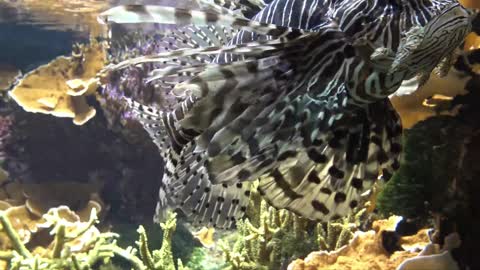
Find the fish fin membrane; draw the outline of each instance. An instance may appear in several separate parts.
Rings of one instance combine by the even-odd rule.
[[[159,195],[160,197],[157,206],[157,217],[160,218],[164,215],[165,209],[172,208],[179,209],[191,220],[193,224],[199,224],[224,229],[228,229],[234,227],[237,220],[243,217],[248,205],[250,192],[251,183],[236,183],[232,185],[222,184],[212,185],[204,166],[205,156],[201,153],[194,152],[195,147],[194,142],[190,142],[182,150],[180,154],[171,153],[168,160],[167,171],[164,178],[169,180],[165,183],[165,188],[160,190]],[[171,167],[172,163],[176,165]]]
[[[365,196],[377,180],[379,176],[388,177],[392,175],[394,170],[398,169],[401,149],[401,126],[400,121],[389,101],[385,100],[382,104],[372,104],[373,109],[359,125],[350,125],[329,131],[323,131],[314,139],[318,141],[307,147],[291,147],[278,155],[276,159],[284,154],[285,161],[272,168],[260,178],[259,191],[265,200],[274,207],[287,209],[299,215],[313,220],[324,221],[333,220],[348,214],[358,207],[362,207],[368,198]],[[355,117],[351,120],[361,120],[362,117]],[[372,112],[379,113],[384,112],[371,117]]]
[[[148,5],[124,5],[112,8],[100,14],[98,17],[99,22],[104,24],[113,23],[156,23],[170,25],[184,26],[189,25],[202,26],[215,25],[240,29],[257,33],[263,35],[278,37],[285,36],[292,33],[301,34],[305,32],[305,30],[254,21],[241,16],[229,13],[223,13],[218,10],[212,9],[205,11],[194,10],[162,6]]]
[[[195,224],[201,224],[218,228],[227,229],[234,227],[237,220],[243,217],[249,202],[250,183],[218,184],[212,184],[204,167],[205,157],[202,153],[194,153],[195,145],[192,139],[196,135],[181,133],[181,129],[174,130],[175,122],[182,117],[181,113],[194,103],[191,99],[180,104],[179,111],[165,113],[133,101],[128,100],[130,107],[160,150],[166,162],[164,175],[159,192],[159,198],[156,209],[155,221],[161,221],[165,219],[167,209],[180,209]]]
[[[207,9],[211,8],[220,12],[226,12],[231,11],[239,13],[248,18],[251,18],[259,12],[267,5],[261,0],[216,0],[212,1],[206,0],[199,0],[198,2],[203,9]]]
[[[278,40],[255,43],[259,46],[247,45],[236,49],[243,51],[247,56],[246,60],[223,64],[210,64],[206,66],[205,70],[190,80],[175,86],[172,91],[178,96],[191,95],[198,97],[198,101],[179,123],[184,128],[194,129],[203,133],[197,141],[198,147],[205,149],[207,143],[218,130],[234,121],[230,128],[239,129],[258,116],[257,114],[267,108],[272,108],[273,103],[281,101],[283,96],[294,87],[295,81],[290,74],[294,74],[293,68],[300,64],[288,60],[289,54],[299,52],[303,39],[291,42],[283,42]]]
[[[166,155],[171,149],[178,152],[181,151],[182,147],[199,134],[195,131],[182,128],[177,124],[179,120],[183,119],[185,112],[191,108],[195,102],[195,98],[191,97],[187,97],[186,99],[178,103],[173,111],[161,111],[149,106],[142,105],[141,103],[134,101],[128,98],[124,98],[136,118],[142,125],[157,146],[163,158],[168,159]]]
[[[256,110],[251,107],[244,111],[246,116],[250,108],[251,115],[240,121],[234,120],[214,134],[202,150],[208,155],[206,166],[210,181],[215,184],[220,183],[232,184],[260,179],[259,190],[268,203],[278,208],[286,209],[313,220],[331,220],[347,214],[364,203],[367,198],[361,195],[369,192],[381,174],[388,179],[399,166],[401,147],[401,124],[399,118],[388,99],[369,105],[366,111],[361,110],[342,114],[337,112],[333,113],[322,105],[313,106],[300,97],[284,105],[284,109],[280,110],[279,105],[264,108],[264,110]],[[240,122],[243,126],[237,127]],[[203,136],[205,131],[197,139]]]
[[[208,47],[226,45],[239,30],[229,27],[216,25],[204,26],[199,26],[192,25],[188,26],[172,26],[170,30],[166,33],[165,37],[160,40],[159,47],[164,48],[168,51],[184,48],[191,48]]]
[[[126,60],[116,64],[111,64],[104,68],[104,70],[118,70],[144,63],[163,63],[176,66],[189,66],[193,60],[206,56],[214,56],[224,54],[240,55],[248,59],[265,59],[286,53],[293,53],[301,51],[301,43],[315,36],[315,34],[306,34],[301,36],[292,36],[269,40],[255,41],[239,44],[212,46],[214,47],[182,48],[176,50],[158,53],[150,55],[142,56]],[[192,66],[200,67],[202,64],[207,67],[212,64],[205,61],[198,61]],[[287,51],[292,50],[292,52]]]

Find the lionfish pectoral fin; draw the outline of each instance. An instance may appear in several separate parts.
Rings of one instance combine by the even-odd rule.
[[[263,35],[267,35],[276,37],[285,36],[292,33],[303,34],[304,30],[253,21],[230,13],[222,13],[215,10],[202,11],[178,8],[162,6],[146,5],[125,5],[112,8],[98,15],[98,21],[104,24],[111,23],[155,23],[175,25],[179,26],[190,25],[201,26],[216,25],[226,27],[231,27],[257,33]]]
[[[235,183],[231,185],[223,184],[216,185],[211,183],[208,172],[205,167],[206,158],[204,153],[194,153],[195,145],[192,141],[184,147],[179,155],[169,160],[175,160],[175,165],[174,172],[171,176],[171,180],[167,189],[168,194],[174,198],[175,205],[172,206],[181,210],[187,216],[191,219],[194,224],[201,224],[214,227],[227,229],[232,227],[238,219],[242,218],[248,205],[250,192],[250,183]]]
[[[162,156],[165,157],[165,154],[171,145],[168,139],[168,134],[163,122],[163,112],[149,106],[146,106],[138,102],[124,96],[123,99],[126,103],[135,117],[142,125],[158,148]]]
[[[243,1],[227,0],[217,1],[213,3],[207,0],[197,0],[198,5],[203,9],[212,9],[224,13],[230,13],[247,17],[251,17],[259,12],[266,4],[261,0],[253,0]]]
[[[299,145],[280,154],[282,162],[260,178],[259,190],[262,196],[272,205],[279,208],[287,209],[309,219],[324,221],[338,218],[346,215],[358,207],[362,207],[367,199],[364,194],[371,189],[382,172],[386,181],[399,166],[401,126],[399,119],[389,101],[385,100],[384,104],[374,104],[368,105],[374,107],[370,113],[357,119],[352,119],[357,125],[330,130],[322,130],[315,143],[307,147]],[[377,114],[381,111],[387,111],[386,115]],[[367,116],[374,113],[376,116]]]

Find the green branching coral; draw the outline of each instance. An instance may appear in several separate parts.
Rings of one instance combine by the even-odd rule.
[[[362,209],[355,214],[352,214],[341,219],[324,223],[319,223],[315,226],[315,230],[316,242],[320,249],[321,250],[326,250],[330,251],[335,250],[347,244],[353,237],[355,232],[360,225],[362,218],[366,212],[366,209]]]
[[[7,235],[13,246],[13,250],[0,252],[0,260],[7,261],[9,269],[14,270],[92,270],[94,265],[100,265],[102,269],[118,269],[113,263],[113,259],[121,258],[129,264],[132,270],[185,270],[180,260],[176,269],[171,251],[171,237],[176,228],[176,217],[175,213],[169,213],[167,221],[162,224],[164,235],[161,249],[151,252],[148,247],[148,239],[144,229],[141,225],[138,230],[139,238],[137,242],[138,250],[133,247],[122,248],[117,245],[118,234],[108,232],[100,233],[94,226],[98,221],[95,210],[93,208],[89,221],[81,226],[77,225],[73,231],[71,222],[61,217],[58,211],[51,211],[43,217],[46,221],[44,225],[50,228],[54,238],[52,251],[40,254],[29,251],[12,226],[4,212],[0,212],[0,218],[1,230]],[[79,240],[84,248],[80,250],[73,250],[71,243]]]
[[[268,269],[279,269],[292,259],[302,257],[314,250],[331,250],[346,244],[352,237],[354,232],[359,224],[360,217],[364,211],[356,215],[343,219],[339,222],[330,222],[326,224],[320,224],[301,218],[286,210],[278,210],[269,206],[264,200],[255,200],[256,193],[252,192],[253,202],[250,206],[249,212],[251,216],[247,219],[237,223],[237,229],[238,237],[232,246],[223,241],[218,244],[222,250],[231,270]]]
[[[254,211],[260,215],[254,218],[258,226],[256,226],[248,220],[239,221],[237,225],[238,237],[231,249],[226,242],[220,240],[220,247],[223,251],[227,262],[231,265],[229,268],[233,270],[240,269],[244,270],[249,269],[277,269],[281,263],[284,255],[298,249],[300,244],[305,247],[307,239],[307,234],[306,227],[302,227],[303,222],[299,219],[294,218],[292,214],[285,210],[277,210],[268,206],[265,201],[260,201],[259,210]],[[299,231],[294,233],[294,228]],[[299,245],[296,247],[291,247],[295,245]]]

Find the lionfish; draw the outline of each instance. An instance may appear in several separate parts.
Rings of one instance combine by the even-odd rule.
[[[258,179],[258,191],[272,207],[289,210],[308,219],[322,221],[334,219],[347,214],[366,200],[365,196],[376,181],[387,181],[394,171],[399,168],[402,130],[400,121],[388,98],[407,80],[417,77],[423,83],[436,67],[447,66],[454,52],[470,31],[475,12],[462,7],[456,0],[275,0],[266,2],[245,0],[199,0],[200,9],[188,9],[162,6],[136,5],[119,6],[102,13],[99,18],[103,23],[154,23],[172,25],[173,30],[165,37],[165,51],[133,58],[108,66],[106,70],[111,71],[148,63],[156,66],[146,83],[157,83],[163,86],[166,94],[175,101],[170,109],[161,110],[127,99],[129,105],[157,145],[166,162],[156,217],[161,218],[166,208],[179,208],[196,223],[222,228],[230,228],[246,212],[252,182]]]

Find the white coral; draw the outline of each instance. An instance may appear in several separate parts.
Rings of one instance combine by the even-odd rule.
[[[459,266],[453,258],[450,251],[460,246],[461,243],[459,235],[456,233],[452,233],[445,238],[445,243],[443,248],[439,250],[438,246],[434,244],[430,244],[426,246],[422,252],[416,257],[408,259],[398,266],[396,270],[459,270]]]

